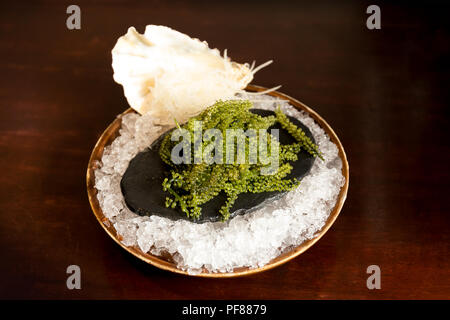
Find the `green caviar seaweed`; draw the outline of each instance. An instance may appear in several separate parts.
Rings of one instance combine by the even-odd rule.
[[[170,132],[163,138],[159,151],[161,159],[170,167],[170,171],[162,183],[163,189],[170,195],[166,197],[166,207],[179,208],[191,219],[197,219],[202,215],[201,206],[222,192],[226,195],[226,200],[220,211],[222,221],[226,221],[230,215],[230,210],[239,194],[248,192],[255,193],[274,191],[288,191],[297,187],[301,181],[286,178],[293,168],[289,161],[294,161],[298,158],[297,154],[303,149],[312,155],[322,157],[317,146],[308,138],[303,130],[292,123],[278,107],[274,116],[260,116],[249,111],[253,106],[249,100],[229,100],[219,101],[181,126],[176,122],[178,130],[185,129],[191,140],[187,142],[191,147],[192,153],[184,155],[186,162],[176,165],[171,158],[172,150],[180,141],[172,141]],[[199,140],[193,132],[200,120],[202,137],[207,129],[217,129],[221,133],[223,142],[217,150],[211,151],[212,141],[204,138]],[[278,122],[297,142],[289,145],[282,145],[266,130]],[[244,148],[240,150],[237,143],[227,147],[227,129],[240,129],[247,132],[252,131],[255,135],[241,135]],[[210,163],[206,161],[199,161],[198,149],[205,150],[199,159],[203,160],[204,154],[209,152],[213,156],[222,153],[224,160]],[[265,141],[267,147],[262,149],[257,148],[259,157],[250,161],[252,151],[257,141]],[[276,157],[278,166],[268,174],[262,174],[263,170],[267,170]],[[226,151],[233,151],[233,158],[227,158]],[[239,160],[239,153],[245,154],[245,161]]]
[[[298,153],[300,150],[302,148],[312,155],[316,157],[317,156],[322,160],[324,160],[322,155],[319,151],[317,145],[313,143],[309,137],[307,137],[304,131],[291,122],[289,120],[286,115],[282,112],[279,106],[275,112],[277,120],[285,130],[287,130],[294,138],[297,142],[296,144],[289,146],[294,150],[299,150],[295,152]]]

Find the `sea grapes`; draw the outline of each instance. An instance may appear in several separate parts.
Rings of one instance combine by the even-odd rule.
[[[230,215],[230,211],[239,194],[248,192],[257,193],[272,191],[288,191],[297,187],[301,181],[286,178],[292,170],[292,165],[288,162],[297,160],[299,152],[303,149],[312,155],[321,157],[317,146],[308,138],[303,130],[292,123],[284,113],[278,108],[274,115],[264,117],[248,111],[254,106],[247,100],[229,100],[227,101],[219,101],[181,126],[176,122],[178,129],[186,129],[190,135],[190,142],[192,146],[189,163],[175,164],[171,158],[171,153],[177,142],[171,140],[171,134],[167,134],[163,139],[159,151],[161,159],[170,167],[170,171],[162,184],[164,191],[168,192],[166,199],[166,207],[179,208],[190,218],[197,219],[202,215],[201,206],[221,193],[226,194],[226,200],[220,210],[222,221],[226,221]],[[242,163],[235,159],[230,162],[216,163],[196,162],[194,158],[194,133],[195,121],[202,121],[202,133],[209,129],[217,128],[225,139],[228,129],[241,129],[245,131],[252,128],[256,132],[259,138],[265,138],[269,146],[267,150],[269,157],[278,157],[278,166],[273,174],[261,174],[261,170],[269,165],[259,157],[253,163],[249,161]],[[272,126],[278,122],[297,141],[293,144],[282,145],[272,137],[268,130]],[[252,141],[250,137],[244,136],[245,159],[249,159]],[[203,141],[199,142],[204,151],[207,146],[208,142]],[[225,143],[223,149],[223,154],[227,153]],[[270,150],[277,150],[276,155]],[[234,150],[237,154],[237,145]],[[265,137],[259,136],[264,133]],[[273,149],[269,147],[278,147]]]

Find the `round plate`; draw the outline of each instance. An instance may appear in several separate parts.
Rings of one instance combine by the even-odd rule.
[[[236,268],[233,272],[219,273],[212,273],[205,270],[193,276],[217,278],[243,276],[257,273],[268,270],[287,262],[304,252],[320,239],[328,230],[334,222],[339,214],[346,198],[349,184],[349,167],[345,152],[337,136],[333,130],[316,112],[297,100],[284,94],[275,91],[268,94],[286,100],[293,106],[308,113],[316,122],[328,135],[333,143],[337,145],[342,163],[342,174],[345,178],[345,183],[341,189],[335,206],[329,216],[323,228],[316,235],[313,239],[308,240],[275,258],[263,267],[251,269],[246,267]],[[93,150],[88,164],[87,175],[87,189],[90,205],[96,217],[100,224],[111,237],[123,248],[140,259],[159,268],[181,274],[190,275],[188,272],[177,268],[175,264],[171,261],[170,257],[159,257],[141,251],[137,246],[129,247],[124,245],[121,241],[121,236],[117,234],[116,230],[103,213],[97,198],[97,191],[95,187],[95,178],[94,171],[97,167],[97,163],[101,160],[103,153],[104,147],[110,144],[118,135],[121,124],[121,116],[113,121],[103,133],[97,142]],[[249,85],[246,90],[255,92],[267,90],[266,88],[253,85]],[[122,115],[135,112],[131,107],[125,111]]]

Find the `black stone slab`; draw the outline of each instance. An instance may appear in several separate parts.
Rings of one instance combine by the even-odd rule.
[[[212,222],[221,220],[221,216],[219,210],[226,200],[226,195],[223,193],[212,199],[208,202],[202,205],[202,215],[199,220],[194,221],[187,218],[185,214],[179,208],[173,209],[165,207],[165,199],[169,194],[163,191],[162,186],[162,181],[167,175],[170,169],[160,158],[158,151],[163,137],[171,131],[169,131],[156,140],[150,147],[136,155],[130,162],[128,167],[121,180],[121,189],[128,207],[134,212],[140,215],[156,215],[165,217],[174,220],[182,219],[191,221],[197,223]],[[230,219],[238,215],[254,211],[270,202],[279,198],[285,194],[285,192],[264,192],[262,193],[246,193],[240,194],[230,210]],[[298,160],[291,163],[293,167],[292,171],[286,178],[296,178],[300,179],[306,175],[310,170],[314,162],[315,158],[302,150],[298,155]],[[279,129],[279,139],[281,144],[291,144],[296,142],[293,137],[277,123],[277,124],[268,129]],[[295,118],[289,116],[289,120],[306,132],[304,133],[315,142],[314,138],[308,128]],[[274,112],[260,109],[251,109],[251,112],[264,116],[274,115]]]

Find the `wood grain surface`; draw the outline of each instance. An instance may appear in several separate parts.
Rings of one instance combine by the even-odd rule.
[[[66,7],[72,3],[63,1],[5,2],[0,3],[0,214],[0,298],[67,299],[426,299],[450,297],[450,214],[449,79],[450,29],[444,1],[424,4],[378,2],[382,13],[382,30],[368,30],[365,26],[367,1],[260,2],[223,1],[215,2],[117,1],[77,1],[82,13],[81,30],[67,30],[66,25]],[[98,224],[90,208],[86,193],[85,174],[89,156],[100,134],[114,118],[128,107],[121,88],[112,79],[111,50],[117,40],[132,24],[142,33],[146,24],[167,25],[198,38],[208,40],[210,46],[225,49],[234,60],[241,62],[276,60],[273,65],[258,73],[253,83],[268,87],[283,84],[281,91],[302,101],[320,114],[336,132],[345,148],[349,162],[351,183],[346,203],[336,223],[319,242],[301,256],[278,268],[249,277],[230,279],[204,279],[182,276],[157,269],[137,259],[114,243]],[[68,290],[66,268],[72,264],[80,265],[82,290]],[[381,290],[367,290],[367,266],[376,264],[381,268]]]

